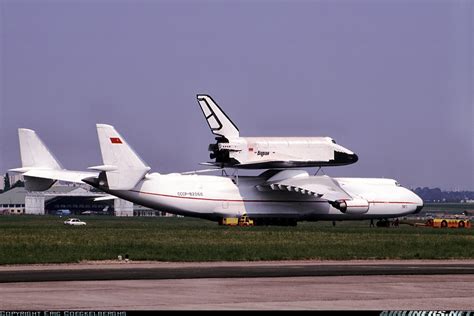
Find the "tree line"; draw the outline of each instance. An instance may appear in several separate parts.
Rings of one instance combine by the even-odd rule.
[[[11,186],[9,174],[7,172],[4,178],[4,186],[3,190],[0,190],[0,193],[5,192],[17,187],[24,187],[24,181],[18,180],[12,185]]]
[[[439,188],[419,187],[413,190],[417,195],[418,195],[426,202],[448,202],[455,203],[464,202],[468,200],[474,200],[474,191],[444,191]]]

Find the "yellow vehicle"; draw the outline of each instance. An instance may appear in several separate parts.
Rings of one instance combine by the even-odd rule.
[[[467,219],[460,219],[440,218],[435,218],[427,221],[427,226],[431,226],[435,228],[471,228],[471,222]]]
[[[219,222],[223,225],[232,226],[254,226],[254,221],[251,219],[246,215],[242,215],[242,216],[238,218],[236,217],[223,218],[221,222]]]
[[[230,217],[228,218],[223,218],[221,222],[222,225],[233,226],[237,226],[239,222],[239,218]]]
[[[239,219],[239,226],[254,226],[254,221],[251,219],[246,215],[242,215]]]

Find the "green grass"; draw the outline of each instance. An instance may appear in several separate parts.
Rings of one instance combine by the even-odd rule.
[[[437,229],[422,227],[401,226],[397,228],[369,228],[368,221],[354,222],[337,222],[336,228],[329,222],[300,222],[297,227],[224,227],[210,221],[186,218],[127,218],[105,217],[82,217],[87,223],[87,227],[71,227],[61,224],[66,219],[50,216],[0,216],[0,264],[77,262],[85,260],[105,260],[116,259],[119,254],[123,255],[128,254],[131,260],[190,261],[280,260],[303,259],[333,259],[337,260],[360,259],[425,259],[474,258],[474,229]]]

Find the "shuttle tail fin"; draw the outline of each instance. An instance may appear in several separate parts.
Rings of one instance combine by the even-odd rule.
[[[123,137],[117,132],[113,126],[102,124],[97,124],[97,130],[102,157],[104,165],[92,168],[105,172],[109,189],[114,190],[132,190],[136,185],[146,174],[151,169],[136,153],[127,143]]]
[[[203,95],[199,94],[201,95],[197,95],[197,99],[202,111],[213,134],[227,138],[239,138],[239,131],[235,124],[231,120],[225,113],[209,95]]]

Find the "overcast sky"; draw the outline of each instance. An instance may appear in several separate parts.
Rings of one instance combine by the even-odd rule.
[[[473,64],[474,8],[473,1],[464,0],[438,1],[419,0],[251,1],[114,1],[110,0],[54,1],[0,0],[1,81],[0,128],[0,173],[20,165],[17,128],[24,127],[36,130],[66,168],[81,170],[101,163],[95,123],[113,124],[154,171],[165,173],[199,169],[198,163],[209,160],[208,145],[213,139],[196,100],[197,93],[209,93],[240,128],[241,136],[329,136],[359,155],[359,161],[352,166],[325,168],[326,174],[336,176],[377,177],[395,178],[408,187],[424,186],[474,190],[474,161]]]

